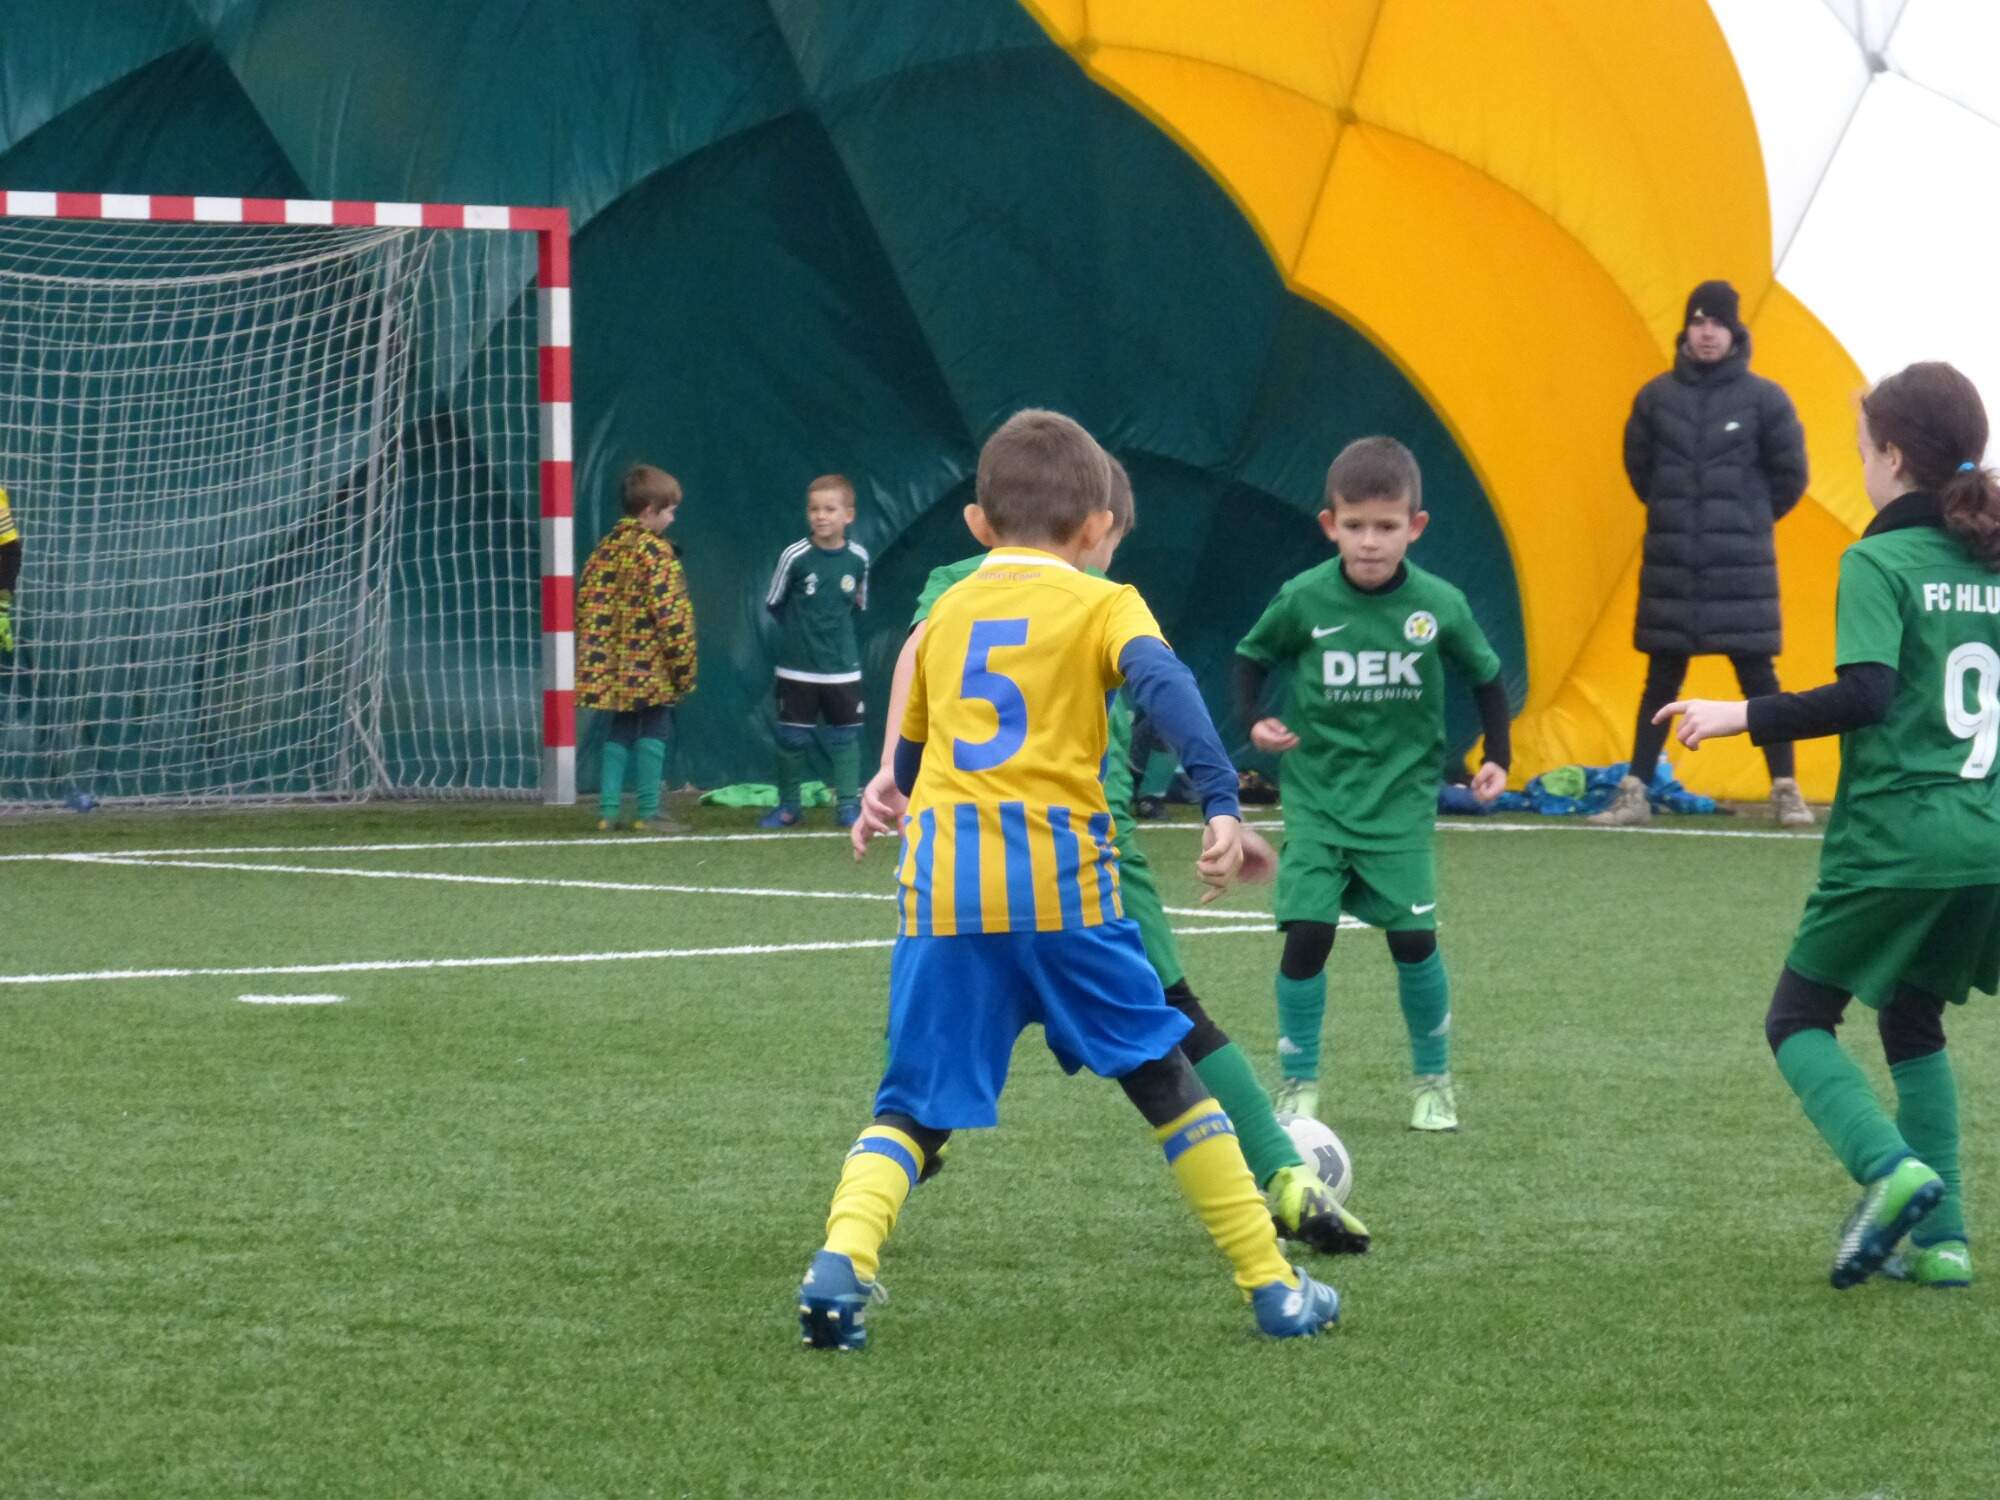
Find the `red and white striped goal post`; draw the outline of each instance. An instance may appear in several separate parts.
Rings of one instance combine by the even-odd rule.
[[[569,218],[565,208],[370,201],[277,199],[183,195],[0,190],[0,217],[236,224],[428,228],[533,233],[537,239],[538,362],[543,724],[542,790],[544,803],[568,806],[576,801],[576,740],[574,616],[573,449]]]

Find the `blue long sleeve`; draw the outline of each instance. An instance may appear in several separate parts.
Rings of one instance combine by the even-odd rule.
[[[1160,739],[1176,752],[1184,769],[1201,798],[1204,817],[1240,816],[1238,775],[1218,735],[1190,670],[1158,638],[1140,637],[1127,644],[1118,661],[1138,713],[1150,718]]]
[[[892,772],[899,791],[908,796],[913,790],[920,770],[925,747],[924,742],[914,741],[899,736],[894,754]]]

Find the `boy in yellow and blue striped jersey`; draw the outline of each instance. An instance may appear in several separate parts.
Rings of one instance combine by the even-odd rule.
[[[1338,1318],[1338,1294],[1286,1264],[1230,1123],[1178,1046],[1190,1024],[1166,999],[1119,897],[1114,830],[1101,783],[1109,695],[1125,682],[1201,789],[1208,824],[1198,873],[1219,892],[1242,862],[1235,775],[1187,670],[1171,653],[1137,591],[1086,575],[1077,565],[1111,529],[1109,462],[1089,434],[1065,416],[1031,409],[1012,417],[982,449],[968,526],[990,553],[981,568],[937,601],[920,654],[895,759],[898,786],[911,798],[903,824],[898,935],[891,963],[889,1057],[871,1123],[849,1152],[828,1218],[826,1240],[799,1288],[804,1342],[820,1348],[860,1349],[882,1247],[911,1188],[954,1129],[992,1126],[1017,1035],[1037,1023],[1063,1068],[1117,1079],[1149,1123],[1183,1189],[1250,1297],[1261,1330],[1276,1337],[1315,1333]]]

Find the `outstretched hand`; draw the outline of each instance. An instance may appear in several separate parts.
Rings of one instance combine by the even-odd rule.
[[[1704,740],[1729,737],[1747,732],[1747,704],[1739,700],[1678,700],[1664,706],[1653,718],[1652,723],[1659,726],[1678,716],[1681,720],[1675,731],[1676,738],[1687,748],[1697,748]]]

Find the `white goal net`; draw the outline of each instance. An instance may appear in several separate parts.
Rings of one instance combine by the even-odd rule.
[[[542,779],[540,444],[535,236],[482,229],[0,218],[0,478],[25,541],[12,658],[0,656],[0,809],[43,806],[70,798],[180,804],[426,795],[535,796]]]

